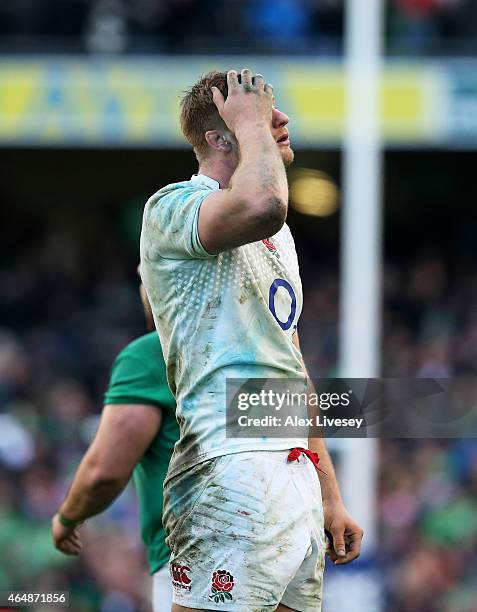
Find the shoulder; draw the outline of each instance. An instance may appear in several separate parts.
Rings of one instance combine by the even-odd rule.
[[[213,191],[193,181],[189,180],[169,184],[161,188],[150,197],[146,204],[146,210],[151,210],[158,206],[172,201],[176,203],[181,201],[185,202],[191,195],[204,192],[211,192]]]
[[[138,338],[129,343],[118,355],[117,359],[125,357],[131,357],[142,360],[148,360],[150,356],[159,357],[162,359],[162,349],[157,331],[153,331]]]
[[[166,368],[159,337],[155,330],[136,339],[126,346],[118,355],[115,360],[113,367],[113,379],[120,379],[126,376],[143,379],[150,378],[154,379],[162,384],[166,382]]]
[[[198,223],[199,211],[202,203],[207,196],[214,193],[214,189],[196,180],[192,180],[168,185],[157,192],[148,200],[144,212],[141,236],[141,260],[146,261],[156,261],[160,258],[172,260],[181,259],[202,259],[212,257],[201,245],[198,230]]]
[[[174,400],[167,383],[166,368],[158,335],[155,331],[138,338],[126,346],[118,355],[113,365],[109,384],[105,396],[105,403],[150,403],[162,406],[174,406]]]

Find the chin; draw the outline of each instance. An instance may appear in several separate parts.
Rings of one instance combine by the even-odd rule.
[[[294,157],[294,151],[290,148],[292,147],[287,147],[283,149],[282,148],[281,155],[282,159],[285,166],[286,167],[287,167],[293,163]]]

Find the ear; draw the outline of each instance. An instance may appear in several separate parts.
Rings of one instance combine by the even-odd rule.
[[[220,151],[227,153],[232,150],[232,144],[229,137],[225,134],[220,131],[216,130],[210,130],[205,133],[205,137],[206,141],[211,148],[215,150]]]

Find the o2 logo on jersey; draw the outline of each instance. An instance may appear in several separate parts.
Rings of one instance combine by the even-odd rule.
[[[275,279],[272,284],[269,291],[269,308],[277,322],[284,331],[288,330],[292,326],[296,312],[297,300],[293,288],[290,283],[283,279]],[[281,321],[276,312],[275,301],[276,293],[280,287],[284,288],[288,293],[291,299],[291,308],[287,321]]]

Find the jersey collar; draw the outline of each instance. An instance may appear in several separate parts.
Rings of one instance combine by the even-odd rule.
[[[220,189],[220,183],[215,180],[205,175],[201,174],[191,176],[191,182],[216,190]]]

